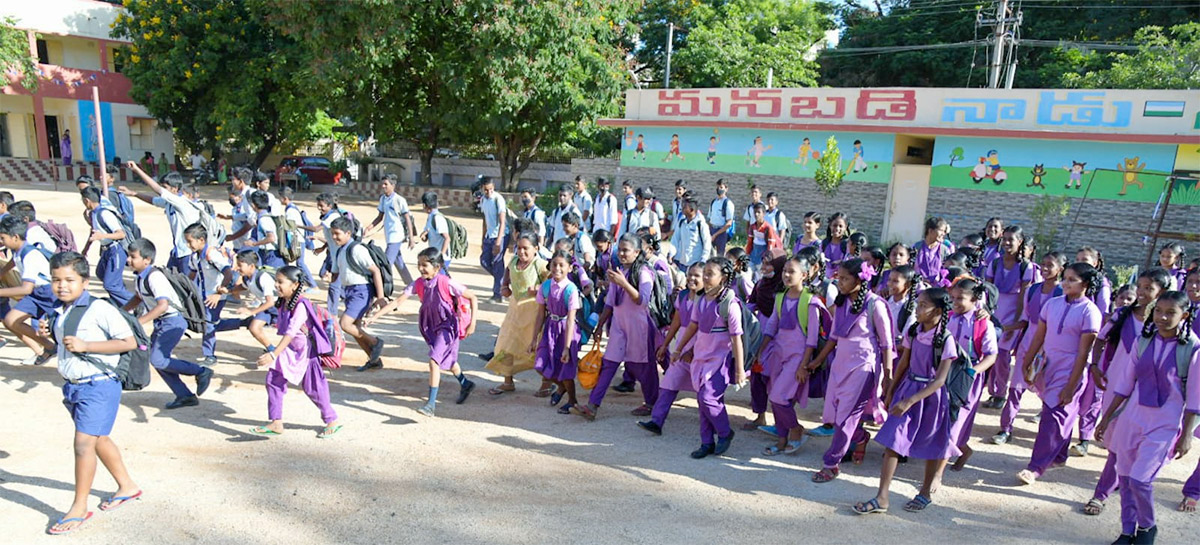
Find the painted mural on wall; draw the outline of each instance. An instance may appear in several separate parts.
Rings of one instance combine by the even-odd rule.
[[[941,136],[936,139],[930,186],[1029,194],[1062,195],[1098,199],[1153,203],[1159,200],[1168,174],[1173,171],[1180,146],[1165,144],[1144,144],[1022,139],[1000,139]],[[1172,203],[1200,205],[1200,192],[1189,183],[1176,185]]]
[[[702,128],[698,127],[634,127],[625,128],[621,156],[622,166],[802,177],[813,177],[830,135],[836,137],[848,180],[879,183],[888,183],[891,179],[894,138],[892,134],[778,130]]]

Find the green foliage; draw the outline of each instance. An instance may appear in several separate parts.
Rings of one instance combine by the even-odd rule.
[[[1135,280],[1135,276],[1138,272],[1138,265],[1133,265],[1123,266],[1119,265],[1109,266],[1107,272],[1111,273],[1110,280],[1116,292],[1116,288],[1127,283],[1131,283]]]
[[[1140,47],[1136,53],[1116,53],[1108,56],[1111,64],[1108,68],[1094,69],[1083,72],[1068,72],[1061,77],[1063,86],[1073,88],[1169,89],[1200,89],[1200,23],[1190,22],[1171,27],[1168,32],[1164,32],[1162,27],[1153,25],[1140,28],[1134,36]]]
[[[1033,226],[1033,238],[1038,248],[1044,249],[1055,248],[1054,243],[1059,230],[1062,218],[1066,217],[1070,210],[1071,198],[1067,196],[1058,196],[1042,195],[1028,213]]]
[[[305,81],[309,69],[296,41],[279,33],[277,27],[268,23],[254,4],[231,0],[191,0],[184,2],[129,0],[114,25],[113,35],[130,40],[124,74],[133,82],[131,95],[161,121],[172,125],[177,139],[189,148],[217,147],[225,143],[258,149],[254,162],[259,165],[276,145],[284,141],[300,141],[313,123],[320,104],[314,98],[317,90]]]
[[[10,69],[14,69],[20,74],[22,87],[31,92],[36,90],[38,85],[36,74],[35,58],[31,56],[28,39],[26,33],[16,27],[17,20],[9,15],[0,19],[0,71],[7,77]]]
[[[693,2],[694,7],[687,11],[692,20],[686,31],[686,42],[676,49],[672,59],[671,87],[765,87],[770,69],[774,71],[774,84],[780,87],[817,86],[817,64],[806,53],[823,40],[825,31],[833,27],[826,4],[796,0],[730,0],[721,2]]]
[[[837,140],[831,135],[827,141],[825,150],[818,159],[818,166],[814,176],[818,189],[827,197],[835,196],[845,175]]]
[[[955,147],[952,151],[949,160],[952,167],[954,162],[958,160],[963,160],[965,156],[964,153],[965,153],[962,147]]]

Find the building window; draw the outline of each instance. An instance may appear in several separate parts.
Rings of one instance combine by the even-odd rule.
[[[43,64],[50,64],[48,43],[42,39],[37,39],[36,44],[38,63]]]
[[[125,59],[123,48],[111,48],[112,59],[111,66],[111,71],[118,73],[124,73]]]
[[[132,120],[130,127],[130,148],[136,150],[153,150],[156,124],[155,120],[137,118]]]

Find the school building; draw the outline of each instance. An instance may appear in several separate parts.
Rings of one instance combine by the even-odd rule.
[[[110,36],[111,27],[121,9],[119,1],[71,0],[41,0],[36,2],[0,2],[0,16],[16,17],[16,26],[27,34],[31,55],[37,59],[37,89],[31,93],[18,84],[20,76],[16,71],[7,70],[0,93],[0,180],[46,181],[71,178],[85,170],[74,166],[68,176],[65,168],[55,172],[62,163],[62,142],[69,136],[72,161],[76,164],[97,162],[96,118],[91,89],[98,87],[101,110],[99,122],[103,130],[106,159],[137,160],[150,151],[157,160],[164,152],[169,159],[174,157],[173,137],[168,127],[162,127],[147,111],[130,97],[131,81],[121,73],[123,64],[119,50],[125,43]]]
[[[1113,262],[1140,265],[1148,252],[1142,231],[1158,229],[1172,235],[1158,241],[1183,239],[1191,257],[1200,252],[1200,109],[1200,97],[1194,91],[904,88],[815,88],[807,89],[679,89],[626,91],[625,118],[600,120],[599,124],[624,128],[620,160],[575,161],[573,173],[635,182],[653,187],[663,201],[670,201],[675,180],[682,179],[701,195],[704,209],[713,196],[715,179],[725,178],[735,203],[745,206],[750,184],[778,195],[783,209],[797,229],[805,211],[847,212],[853,229],[865,232],[872,244],[919,240],[926,216],[942,216],[952,224],[952,241],[980,228],[995,215],[1065,249],[1088,244],[1101,248]],[[817,189],[813,176],[834,140],[841,160],[826,167],[845,174],[837,194],[828,198]]]

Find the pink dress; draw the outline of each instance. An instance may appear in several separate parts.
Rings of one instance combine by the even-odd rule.
[[[769,400],[777,405],[789,405],[794,402],[801,408],[807,407],[809,396],[809,386],[807,382],[801,386],[796,376],[806,350],[810,348],[815,352],[819,343],[821,329],[828,331],[831,318],[821,298],[815,296],[810,299],[807,310],[809,330],[804,330],[799,322],[799,299],[793,299],[785,296],[779,312],[775,312],[763,325],[763,335],[772,337],[770,344],[774,346],[770,367],[776,371],[770,383]]]
[[[949,412],[949,395],[944,386],[935,392],[914,404],[902,416],[889,418],[877,434],[876,441],[900,455],[929,460],[947,459],[961,454],[951,436],[951,424]],[[936,378],[937,369],[943,360],[956,358],[958,349],[952,335],[948,335],[939,354],[934,354],[933,344],[937,329],[918,332],[915,339],[907,334],[903,335],[903,346],[910,349],[909,363],[905,376],[899,377],[893,398],[894,405],[913,396]]]
[[[651,321],[648,308],[653,289],[654,271],[651,266],[643,266],[640,271],[636,283],[641,303],[636,303],[624,289],[614,284],[610,286],[606,296],[606,303],[612,310],[609,333],[604,359],[614,362],[650,363],[653,358],[653,349],[655,345],[655,328]]]

